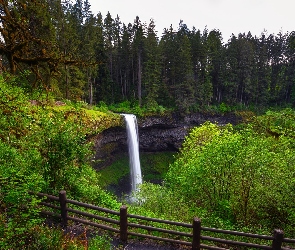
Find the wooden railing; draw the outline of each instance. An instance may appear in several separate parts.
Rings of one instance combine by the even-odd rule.
[[[63,226],[66,227],[69,220],[113,232],[118,233],[123,244],[128,242],[128,235],[183,245],[191,246],[192,250],[201,249],[227,249],[238,246],[246,248],[282,250],[286,250],[295,249],[295,239],[284,238],[284,233],[280,230],[275,230],[272,236],[254,234],[203,227],[202,228],[200,219],[194,218],[192,224],[183,223],[170,221],[130,214],[127,213],[127,208],[124,204],[121,208],[119,212],[72,200],[66,198],[66,192],[60,190],[59,197],[41,193],[31,194],[43,198],[47,199],[39,204],[49,208],[53,211],[42,211],[41,213],[48,216],[52,216],[60,218]],[[69,207],[68,204],[75,205],[72,207],[80,207],[93,210],[106,216],[92,214]],[[161,224],[172,227],[183,228],[182,231],[169,230],[157,226]],[[228,234],[231,238],[239,237],[245,241],[240,241],[224,239]],[[212,237],[213,234],[223,235],[222,238],[216,237]],[[151,235],[151,232],[158,232],[158,235]],[[255,241],[255,238],[260,243],[249,243]],[[79,215],[80,217],[75,216],[70,216],[69,214]],[[95,219],[93,220],[84,219],[86,218]],[[143,230],[149,233],[142,233]],[[98,219],[102,223],[97,223]],[[53,204],[52,201],[58,203]],[[110,215],[107,218],[106,214]],[[115,216],[119,219],[114,219]],[[128,229],[133,228],[133,231]],[[163,235],[169,235],[164,237]]]

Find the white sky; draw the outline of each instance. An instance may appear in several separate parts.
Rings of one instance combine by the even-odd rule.
[[[277,34],[280,30],[284,33],[288,32],[295,31],[295,0],[182,0],[178,1],[168,0],[111,0],[89,0],[91,7],[92,13],[96,14],[100,11],[105,18],[108,10],[114,19],[118,14],[122,22],[126,24],[132,23],[137,15],[143,23],[149,23],[150,19],[154,19],[159,37],[164,28],[169,28],[171,24],[176,31],[180,20],[182,20],[191,30],[193,26],[202,31],[207,26],[208,30],[217,29],[221,31],[224,42],[227,42],[233,32],[236,35],[250,31],[252,35],[260,36],[261,32],[265,30],[270,34],[272,33]]]

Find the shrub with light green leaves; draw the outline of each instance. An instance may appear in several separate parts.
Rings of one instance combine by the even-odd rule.
[[[231,125],[220,127],[209,122],[200,127],[194,128],[186,139],[178,158],[171,166],[166,178],[167,185],[174,190],[181,192],[185,200],[206,209],[210,212],[226,220],[245,225],[261,226],[272,229],[277,228],[285,228],[294,223],[293,218],[293,205],[295,198],[295,178],[294,163],[295,157],[294,140],[286,137],[277,139],[257,133],[249,126],[238,132],[233,129]]]
[[[38,215],[39,210],[36,205],[39,201],[36,197],[29,195],[28,191],[40,191],[45,187],[45,183],[40,173],[33,171],[30,165],[35,159],[31,159],[36,156],[33,152],[28,158],[28,153],[24,155],[16,149],[9,146],[0,141],[0,220],[0,240],[0,249],[17,249],[25,245],[29,234],[28,229],[38,224],[41,220]]]
[[[105,128],[120,121],[119,116],[107,115],[100,112],[88,112],[84,107],[76,106],[62,108],[44,100],[31,100],[24,90],[16,86],[15,82],[5,82],[0,78],[0,202],[0,249],[23,249],[30,243],[34,233],[34,229],[41,221],[37,204],[39,201],[36,197],[29,195],[29,191],[46,193],[57,195],[61,189],[65,189],[69,198],[91,203],[100,206],[105,206],[111,209],[117,209],[119,205],[116,200],[99,186],[99,175],[90,167],[91,145],[86,139],[86,133],[90,133],[91,129],[101,132],[100,125]],[[107,117],[105,123],[103,117]]]

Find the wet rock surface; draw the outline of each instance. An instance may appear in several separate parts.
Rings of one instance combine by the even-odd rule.
[[[184,116],[177,114],[172,114],[164,116],[152,116],[138,119],[139,147],[141,152],[177,151],[179,150],[185,137],[188,133],[190,129],[196,126],[199,126],[205,122],[208,121],[222,125],[229,124],[227,123],[236,124],[239,122],[239,118],[233,114],[219,115],[214,115],[195,113]],[[104,131],[94,138],[96,156],[95,154],[95,167],[99,168],[108,165],[117,154],[128,151],[127,142],[127,135],[125,127],[114,127]]]

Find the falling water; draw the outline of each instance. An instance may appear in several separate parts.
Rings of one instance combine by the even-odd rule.
[[[130,166],[131,178],[131,184],[132,190],[133,192],[137,190],[138,186],[138,185],[142,183],[142,179],[140,163],[139,154],[139,146],[138,131],[137,120],[135,115],[129,114],[122,114],[124,117],[126,125],[129,155]]]

